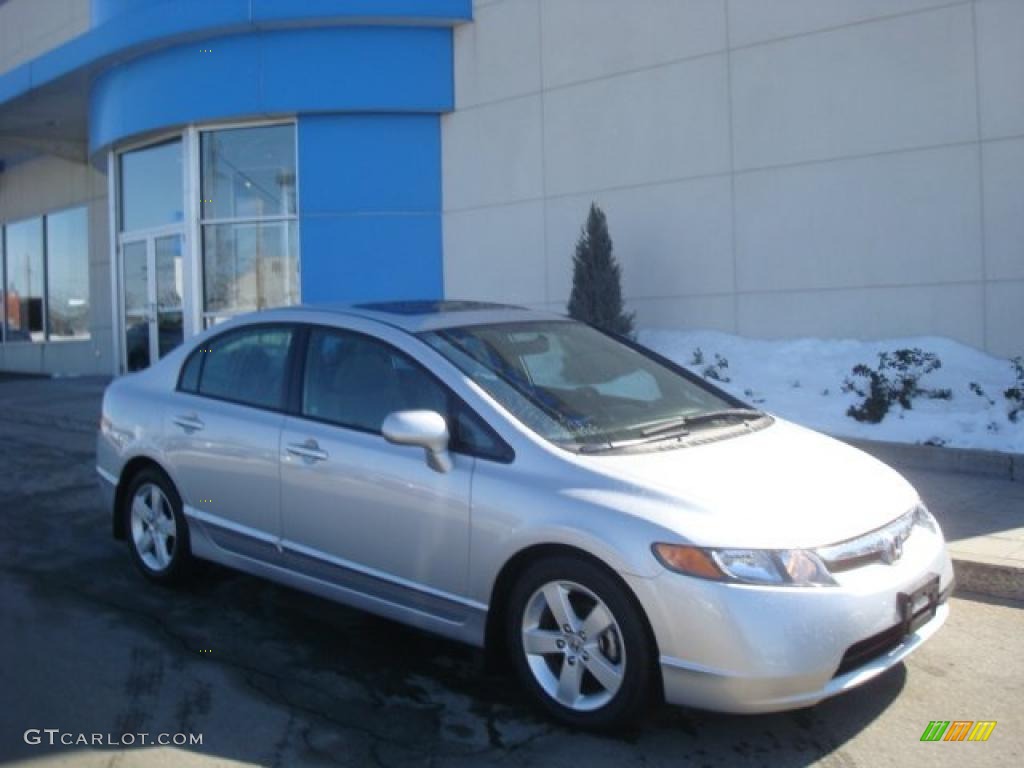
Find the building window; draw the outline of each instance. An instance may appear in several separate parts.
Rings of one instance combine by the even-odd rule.
[[[3,327],[3,340],[7,342],[37,342],[89,338],[89,245],[87,208],[81,207],[9,224],[0,231],[0,269],[4,290],[0,291],[0,323]]]
[[[232,314],[297,303],[299,297],[295,143],[295,126],[290,124],[207,131],[200,134],[201,176],[201,230],[204,297],[203,316],[206,326]]]
[[[122,231],[133,232],[152,229],[180,223],[184,220],[184,208],[182,140],[176,139],[164,143],[126,152],[120,155],[120,225]]]
[[[88,215],[87,207],[80,207],[49,215],[45,218],[46,234],[47,293],[47,327],[49,340],[84,339],[89,338],[89,258]]]
[[[6,342],[27,341],[43,341],[45,337],[44,318],[44,282],[43,218],[39,217],[24,221],[8,224],[6,228],[5,267],[5,338]]]

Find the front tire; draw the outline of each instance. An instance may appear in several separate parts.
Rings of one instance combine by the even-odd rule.
[[[528,567],[512,591],[507,618],[507,647],[511,649],[517,675],[534,700],[555,719],[572,726],[593,729],[625,726],[641,716],[651,700],[654,655],[641,611],[623,585],[605,569],[580,557],[560,556],[542,560]]]
[[[172,482],[164,473],[154,468],[148,468],[141,471],[132,481],[124,497],[127,507],[122,513],[133,562],[146,578],[164,585],[180,584],[188,577],[192,564],[187,524],[182,509],[182,502]]]

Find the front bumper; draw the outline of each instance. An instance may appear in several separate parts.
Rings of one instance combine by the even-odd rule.
[[[836,575],[837,587],[807,588],[737,585],[691,578],[667,572],[653,579],[637,579],[632,584],[647,612],[658,643],[665,699],[670,703],[733,713],[769,712],[808,706],[866,682],[902,660],[935,634],[949,614],[947,599],[953,584],[953,570],[941,535],[921,531],[908,539],[903,558],[893,565],[874,564]],[[928,574],[938,574],[943,601],[930,621],[865,658],[865,662],[837,675],[845,653],[854,645],[893,629],[902,619],[896,595],[914,588]]]

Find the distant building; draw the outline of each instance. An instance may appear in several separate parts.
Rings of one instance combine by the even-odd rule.
[[[477,298],[564,309],[570,286],[572,246],[592,199],[605,208],[624,273],[625,296],[641,327],[710,327],[752,336],[948,336],[1005,356],[1024,350],[1024,1],[883,0],[812,3],[788,0],[154,0],[0,0],[0,254],[5,300],[0,370],[117,373],[148,365],[181,340],[234,313],[287,304],[421,297]]]

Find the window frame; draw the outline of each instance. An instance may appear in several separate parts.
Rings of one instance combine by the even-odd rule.
[[[301,230],[300,169],[298,121],[294,118],[251,121],[229,122],[193,126],[187,133],[192,155],[188,168],[191,175],[191,183],[186,179],[186,210],[192,213],[190,231],[194,243],[195,277],[191,287],[196,288],[195,315],[198,333],[236,316],[259,310],[248,309],[221,311],[208,311],[205,281],[206,264],[204,242],[204,231],[207,226],[274,223],[285,223],[295,228],[295,263],[297,276],[295,286],[296,304],[287,306],[296,306],[302,303],[301,278]],[[294,158],[295,213],[263,217],[204,217],[202,199],[203,169],[202,144],[204,134],[227,131],[275,127],[290,126],[292,130]]]
[[[6,220],[0,228],[3,240],[0,256],[2,261],[0,290],[3,294],[3,315],[0,319],[2,344],[25,345],[42,345],[50,342],[49,333],[48,259],[46,213],[40,213],[21,218]],[[38,220],[42,263],[41,308],[42,330],[42,339],[31,339],[32,330],[28,330],[29,339],[9,339],[9,327],[8,318],[10,295],[8,288],[9,260],[9,228],[13,225],[27,224]]]
[[[305,332],[301,348],[293,359],[295,370],[290,385],[289,416],[338,429],[384,438],[382,432],[305,414],[303,410],[307,357],[314,330],[319,330],[368,339],[385,347],[389,352],[400,355],[434,382],[444,393],[449,405],[449,413],[443,414],[449,430],[449,450],[454,453],[501,464],[512,464],[515,459],[515,451],[494,427],[437,375],[412,355],[380,336],[346,327],[314,323],[304,324]],[[464,443],[457,431],[458,427],[453,416],[457,410],[461,409],[480,424],[499,447],[494,454],[474,449]]]
[[[290,408],[293,398],[292,388],[295,380],[296,357],[299,343],[304,348],[308,331],[302,324],[294,322],[270,321],[242,325],[225,329],[207,339],[201,344],[193,348],[186,356],[178,371],[174,392],[216,402],[221,402],[262,411],[287,415],[293,415]],[[279,407],[271,407],[236,399],[208,394],[201,391],[202,378],[206,362],[206,352],[215,345],[226,338],[251,332],[255,333],[279,330],[291,330],[292,334],[286,356]],[[182,385],[186,370],[196,356],[201,356],[195,390],[184,388]]]
[[[91,226],[89,201],[49,211],[43,215],[43,229],[45,289],[44,304],[46,336],[45,341],[49,343],[65,344],[79,342],[89,342],[92,338],[92,319],[93,309],[90,278],[91,266]],[[85,214],[85,248],[88,312],[89,321],[85,336],[51,338],[50,308],[51,266],[50,255],[49,219],[53,216],[78,210],[82,210]]]

